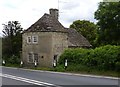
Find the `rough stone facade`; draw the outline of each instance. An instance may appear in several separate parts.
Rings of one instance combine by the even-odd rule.
[[[22,52],[23,57],[22,55],[22,57],[25,64],[25,65],[30,66],[34,66],[34,61],[33,63],[29,63],[28,60],[28,53],[37,53],[38,55],[38,66],[43,67],[52,67],[55,55],[56,57],[55,61],[56,60],[57,62],[60,55],[64,50],[64,49],[68,47],[68,42],[67,40],[68,36],[67,38],[67,33],[57,32],[30,32],[28,33],[24,33],[23,36],[23,44],[24,42],[22,49],[23,47]],[[32,44],[34,43],[29,44],[31,43],[27,43],[27,37],[30,36],[35,36],[37,35],[38,37],[38,43]]]

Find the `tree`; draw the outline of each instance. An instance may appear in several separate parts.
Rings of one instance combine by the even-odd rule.
[[[110,44],[113,45],[120,45],[120,2],[102,2],[98,4],[100,5],[99,6],[96,12],[95,13],[95,19],[99,20],[98,21],[97,24],[99,28],[98,33],[99,36],[97,42],[101,44],[102,45]]]
[[[70,26],[70,28],[74,28],[75,29],[80,33],[82,33],[83,36],[88,39],[90,43],[94,46],[95,46],[95,42],[97,34],[97,26],[92,22],[85,20],[77,20],[73,22]]]
[[[2,32],[3,32],[3,57],[5,58],[9,58],[13,56],[18,56],[19,58],[20,54],[19,56],[22,46],[22,31],[23,31],[19,22],[17,21],[10,21],[6,24],[3,24],[4,28]]]

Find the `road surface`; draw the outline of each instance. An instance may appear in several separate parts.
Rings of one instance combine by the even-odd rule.
[[[111,79],[113,78],[96,77],[92,76],[87,76],[77,75],[61,73],[48,72],[44,71],[38,71],[28,70],[17,68],[12,68],[2,67],[2,73],[1,78],[2,76],[2,81],[3,85],[38,85],[44,87],[58,87],[56,86],[65,87],[76,87],[74,86],[79,87],[119,87],[118,84],[119,80],[117,78]]]
[[[2,85],[33,85],[25,82],[12,79],[3,77],[2,80]]]

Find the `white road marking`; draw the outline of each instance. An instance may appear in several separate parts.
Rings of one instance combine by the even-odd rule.
[[[0,73],[0,76],[3,77],[9,78],[12,79],[21,81],[33,84],[37,85],[41,85],[44,86],[44,85],[48,87],[55,86],[54,84],[43,82],[35,80],[25,78],[11,75],[5,74]]]

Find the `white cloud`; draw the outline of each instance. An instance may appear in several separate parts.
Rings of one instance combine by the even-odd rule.
[[[63,9],[62,7],[63,11],[63,13],[61,13],[61,17],[60,18],[63,23],[67,25],[65,26],[70,26],[68,25],[72,24],[73,21],[78,20],[89,20],[93,22],[97,21],[94,19],[94,12],[97,10],[98,4],[101,0],[95,0],[97,1],[93,0],[87,0],[81,1],[83,0],[77,0],[75,3],[74,0],[69,0],[72,2],[65,4],[62,5]],[[72,7],[69,7],[70,6]]]
[[[0,3],[0,34],[3,28],[2,24],[7,22],[10,21],[19,21],[24,29],[28,28],[28,27],[36,21],[45,13],[49,13],[49,9],[52,8],[58,8],[58,0],[1,0]],[[94,18],[94,13],[97,9],[97,5],[101,0],[70,0],[62,1],[64,0],[59,0],[60,17],[61,18],[59,18],[62,23],[65,27],[69,27],[69,26],[73,21],[77,20],[81,19],[80,20],[84,19],[88,20],[95,21]]]

